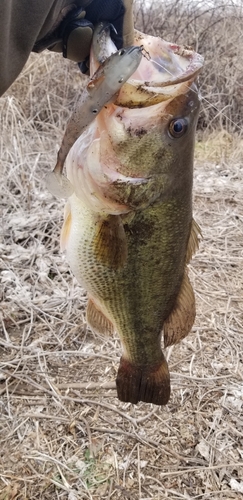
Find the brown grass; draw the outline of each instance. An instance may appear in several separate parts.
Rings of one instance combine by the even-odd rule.
[[[84,314],[86,295],[71,274],[68,266],[59,250],[59,238],[64,202],[55,200],[46,190],[43,180],[45,174],[54,166],[56,152],[71,105],[83,82],[74,66],[54,55],[32,56],[20,79],[0,101],[1,133],[1,161],[0,300],[0,354],[0,499],[43,500],[61,499],[74,500],[84,499],[225,500],[241,498],[243,491],[242,342],[243,320],[243,233],[242,172],[243,142],[240,136],[223,131],[201,137],[196,150],[194,199],[195,217],[201,226],[204,238],[191,267],[191,277],[197,297],[197,318],[191,334],[179,345],[167,350],[172,379],[172,399],[165,408],[140,403],[136,406],[118,402],[114,388],[114,380],[120,356],[119,338],[102,338],[93,334],[87,327]]]

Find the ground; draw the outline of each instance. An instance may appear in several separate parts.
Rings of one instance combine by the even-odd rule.
[[[243,304],[243,209],[242,192],[243,170],[242,160],[243,142],[239,135],[231,135],[222,130],[208,136],[198,134],[195,154],[194,215],[202,230],[203,237],[199,250],[190,265],[190,275],[197,299],[197,317],[191,334],[178,345],[166,351],[172,379],[172,397],[165,408],[142,403],[135,405],[122,403],[117,399],[114,382],[121,352],[119,339],[95,336],[87,326],[85,318],[86,295],[73,276],[59,248],[59,238],[63,215],[63,200],[57,201],[49,194],[44,182],[44,176],[53,166],[70,105],[80,84],[80,75],[67,63],[62,94],[55,95],[60,75],[53,63],[55,56],[43,56],[36,65],[34,55],[19,80],[7,95],[0,100],[2,133],[0,141],[2,178],[0,187],[1,217],[0,242],[0,298],[1,302],[0,359],[0,500],[21,499],[81,499],[226,500],[243,498],[243,368],[242,364]]]

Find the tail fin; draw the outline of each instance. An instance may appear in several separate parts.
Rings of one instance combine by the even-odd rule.
[[[116,381],[118,398],[124,402],[130,402],[135,404],[141,401],[148,403],[153,403],[159,405],[164,405],[168,403],[170,396],[170,377],[167,363],[164,356],[160,364],[153,366],[138,366],[131,363],[122,357],[121,359]]]

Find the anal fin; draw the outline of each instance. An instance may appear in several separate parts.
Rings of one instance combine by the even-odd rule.
[[[86,311],[86,318],[88,323],[90,327],[95,333],[102,334],[113,334],[114,330],[113,324],[112,324],[109,320],[97,306],[93,301],[91,298],[89,298]]]
[[[195,298],[193,290],[187,274],[187,270],[185,270],[180,290],[178,295],[176,301],[174,308],[170,314],[165,321],[163,326],[164,334],[164,343],[165,347],[172,345],[177,343],[189,334],[194,322],[196,313],[195,302]]]
[[[94,243],[94,252],[97,259],[99,261],[103,264],[109,267],[116,269],[123,267],[125,265],[127,258],[127,244],[125,232],[121,217],[117,215],[108,215],[107,217],[99,219],[96,223],[97,227]]]
[[[136,404],[141,401],[158,405],[164,405],[168,403],[170,396],[170,377],[167,363],[163,355],[163,357],[160,363],[153,366],[138,366],[133,364],[123,357],[121,358],[116,381],[118,398],[122,401]]]

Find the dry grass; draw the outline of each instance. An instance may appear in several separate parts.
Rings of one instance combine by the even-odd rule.
[[[117,338],[100,338],[87,329],[84,313],[86,295],[71,274],[59,250],[59,237],[64,203],[54,200],[43,184],[43,176],[54,166],[56,150],[70,106],[81,80],[73,65],[66,62],[63,78],[63,63],[54,55],[42,56],[37,59],[33,56],[23,74],[10,92],[0,100],[2,129],[1,146],[2,180],[1,184],[0,297],[1,302],[0,365],[0,500],[86,499],[220,500],[239,499],[243,492],[242,336],[243,328],[243,235],[242,170],[243,142],[240,137],[220,132],[197,143],[195,177],[195,218],[201,225],[204,238],[191,267],[191,276],[197,296],[197,318],[192,333],[178,346],[167,350],[172,379],[172,399],[165,408],[140,403],[136,406],[118,402],[114,388],[114,380],[120,354],[120,345]],[[61,93],[56,89],[61,78]]]

